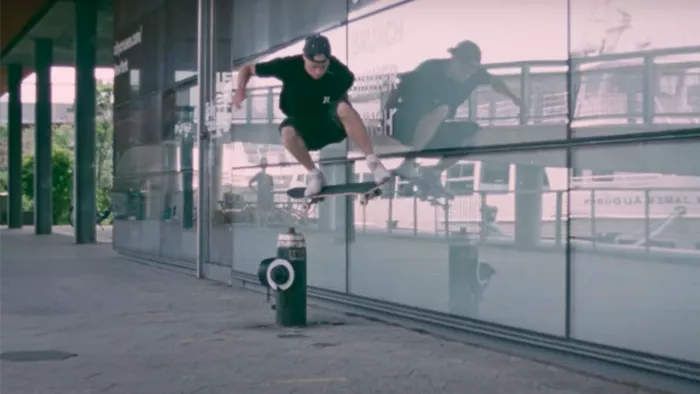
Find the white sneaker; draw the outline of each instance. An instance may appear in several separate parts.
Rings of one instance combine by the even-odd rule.
[[[305,197],[309,197],[320,193],[322,189],[325,185],[325,178],[322,172],[318,169],[314,169],[308,174],[306,182]]]
[[[378,159],[367,159],[367,167],[369,168],[373,175],[375,183],[379,184],[383,184],[391,178],[391,174],[383,165]]]

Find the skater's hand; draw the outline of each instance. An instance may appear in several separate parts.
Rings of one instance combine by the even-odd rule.
[[[242,104],[245,99],[246,99],[246,95],[245,90],[237,90],[234,94],[233,100],[232,101],[232,105],[233,105],[235,109],[241,109]]]

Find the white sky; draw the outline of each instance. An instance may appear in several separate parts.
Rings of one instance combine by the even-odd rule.
[[[51,73],[52,87],[52,102],[57,103],[73,103],[75,95],[75,69],[71,67],[52,67]],[[21,88],[21,94],[22,102],[27,103],[34,103],[36,100],[36,89],[35,84],[37,75],[33,73],[24,79]],[[101,68],[95,70],[96,79],[106,82],[112,83],[113,77],[113,69],[109,68]],[[0,102],[6,103],[8,99],[7,93],[0,97]]]

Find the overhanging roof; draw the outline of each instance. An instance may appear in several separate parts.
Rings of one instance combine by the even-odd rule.
[[[26,0],[19,2],[11,0],[0,0],[0,56],[2,55],[18,41],[26,27],[33,25],[32,19],[43,14],[43,9],[47,7],[53,0]],[[0,69],[0,94],[7,92],[7,70],[4,63]],[[30,74],[32,70],[24,70],[25,76]]]
[[[24,77],[33,72],[34,58],[34,38],[48,38],[54,41],[54,55],[53,63],[57,66],[72,66],[74,62],[75,20],[75,2],[71,0],[0,0],[1,29],[0,33],[1,37],[0,60],[3,64],[0,76],[0,95],[7,91],[7,75],[6,64],[17,63],[24,65]],[[113,27],[112,0],[96,0],[98,4],[97,59],[98,66],[105,67],[111,66],[113,62],[112,49]]]

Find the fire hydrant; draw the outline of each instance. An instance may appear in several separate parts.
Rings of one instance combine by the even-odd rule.
[[[302,234],[296,232],[294,228],[290,228],[288,232],[280,234],[278,238],[276,257],[263,260],[259,266],[258,274],[261,284],[275,291],[275,300],[276,320],[277,324],[284,327],[298,326],[305,326],[307,321],[307,282],[306,249],[305,240]]]

